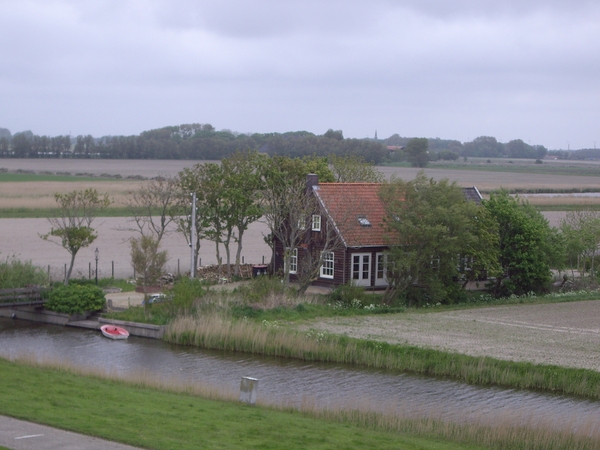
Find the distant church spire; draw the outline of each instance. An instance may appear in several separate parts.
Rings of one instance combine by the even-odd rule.
[[[378,140],[377,131],[376,129],[375,131],[374,140]]]

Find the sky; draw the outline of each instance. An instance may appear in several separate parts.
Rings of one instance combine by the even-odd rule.
[[[242,133],[308,131],[321,135],[331,128],[351,138],[402,136],[455,139],[465,143],[479,136],[493,136],[503,143],[515,139],[553,149],[600,148],[600,1],[576,0],[245,0],[0,0],[0,126],[14,133],[28,129],[39,135],[134,135],[153,128],[190,123],[211,123],[217,130],[226,129]]]

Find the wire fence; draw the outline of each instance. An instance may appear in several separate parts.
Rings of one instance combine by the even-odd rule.
[[[136,273],[131,264],[114,261],[107,262],[105,261],[88,261],[87,265],[83,262],[76,263],[71,275],[71,279],[84,278],[91,280],[96,278],[101,279],[108,278],[119,279],[136,279]],[[190,260],[176,259],[165,264],[163,273],[178,276],[189,276],[190,272]],[[45,268],[49,282],[63,281],[66,277],[68,266],[66,262],[63,266],[48,265]],[[246,261],[246,257],[242,256],[241,264],[265,264],[265,256],[252,261]],[[202,267],[202,259],[200,257],[198,267]],[[223,263],[222,257],[221,262]]]

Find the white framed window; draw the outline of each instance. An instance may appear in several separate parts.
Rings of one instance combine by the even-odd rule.
[[[299,249],[295,248],[291,251],[290,258],[290,269],[289,273],[291,274],[295,274],[297,273],[298,263],[298,250]]]
[[[334,279],[334,252],[323,252],[323,262],[321,266],[320,273],[320,277],[325,278]]]
[[[352,281],[355,285],[360,286],[371,286],[371,253],[356,253],[352,255],[352,260],[351,273]]]
[[[458,271],[462,273],[469,272],[472,268],[474,264],[474,258],[471,256],[463,256],[459,255],[458,260],[459,260]]]
[[[387,275],[388,275],[387,258],[387,254],[383,253],[376,253],[376,277],[375,284],[379,286],[383,286],[388,284]]]
[[[312,215],[312,231],[321,231],[321,216],[319,215]]]
[[[289,251],[289,260],[285,260],[285,266],[286,272],[288,272],[291,274],[295,274],[297,273],[298,265],[298,250],[299,249],[295,248],[293,250]],[[287,265],[289,262],[289,271],[287,271],[288,266]]]

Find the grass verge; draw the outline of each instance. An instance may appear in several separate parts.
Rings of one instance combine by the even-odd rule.
[[[270,449],[291,448],[331,449],[335,448],[362,449],[404,448],[409,449],[427,448],[444,450],[482,448],[477,446],[441,441],[437,438],[423,438],[399,433],[400,430],[386,430],[384,426],[369,425],[363,418],[364,425],[352,422],[357,418],[315,416],[309,413],[261,406],[253,407],[236,402],[232,396],[218,400],[205,397],[207,393],[189,387],[177,385],[161,389],[149,378],[125,381],[98,375],[81,376],[72,369],[33,366],[0,359],[0,369],[5,387],[0,394],[0,413],[14,417],[140,447],[158,449],[244,449],[253,448]]]
[[[549,450],[560,449],[585,450],[597,448],[598,433],[579,423],[578,433],[557,430],[548,425],[511,424],[509,420],[498,420],[494,425],[449,423],[426,417],[405,417],[400,414],[384,414],[357,410],[317,410],[306,404],[298,410],[283,407],[260,405],[253,407],[237,403],[232,394],[224,395],[205,389],[160,381],[144,376],[123,380],[101,373],[88,373],[55,363],[42,363],[30,361],[9,361],[0,358],[0,370],[5,388],[0,393],[0,414],[31,421],[141,447],[157,449],[223,449],[251,448],[272,449],[387,448],[448,450],[457,449],[516,449]]]

